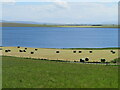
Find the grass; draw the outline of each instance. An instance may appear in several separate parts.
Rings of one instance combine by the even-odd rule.
[[[58,62],[52,61],[38,60],[21,58],[5,56],[2,57],[3,67],[3,84],[2,82],[3,88],[117,88],[118,86],[118,66],[113,67],[115,66],[96,65],[84,64],[74,63]]]
[[[84,28],[118,28],[118,25],[114,25],[113,27],[113,25],[109,25],[97,26],[82,26],[68,25],[50,25],[36,24],[31,24],[17,23],[2,23],[2,27],[71,27]]]
[[[111,61],[112,63],[116,63],[120,64],[120,57],[117,58]]]

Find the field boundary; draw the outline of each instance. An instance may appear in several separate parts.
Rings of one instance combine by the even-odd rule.
[[[120,66],[116,63],[112,63],[108,62],[103,63],[99,62],[77,62],[71,61],[57,60],[52,60],[44,59],[36,58],[22,57],[12,56],[2,55],[3,58],[4,56],[7,57],[12,57],[26,59],[36,60],[40,60],[43,61],[41,60],[47,61],[60,62],[70,63],[83,64],[87,64],[100,65],[107,65],[108,67],[108,65],[112,66],[110,65],[115,66]],[[1,56],[0,55],[0,57],[1,57]]]

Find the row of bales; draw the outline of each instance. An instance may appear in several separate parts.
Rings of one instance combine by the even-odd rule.
[[[7,49],[9,50],[5,50],[5,52],[11,52],[11,50]]]
[[[87,57],[86,58],[82,58],[81,57],[80,62],[88,62],[89,60],[89,58]],[[105,58],[101,58],[101,62],[104,62],[102,63],[106,62],[106,59]],[[115,54],[115,51],[113,50],[109,51],[113,54]],[[82,53],[82,51],[78,51],[78,53]],[[89,53],[93,53],[93,51],[89,51]],[[76,51],[73,51],[73,53],[76,53]],[[75,60],[75,62],[76,62],[76,61]]]
[[[60,53],[60,51],[56,51],[56,53]],[[77,51],[73,51],[73,53],[77,53]],[[82,53],[82,51],[78,51],[78,53]],[[89,53],[92,53],[92,51],[89,51]]]
[[[20,49],[19,52],[27,52],[27,49],[29,48],[26,48],[23,50]],[[34,52],[29,52],[32,54],[34,54]],[[21,47],[19,46],[16,48],[20,48]],[[38,49],[35,49],[36,52]]]
[[[111,50],[110,52],[113,54],[115,54],[115,51]],[[56,51],[56,53],[60,53],[60,51]],[[73,53],[77,53],[77,51],[73,51]],[[82,53],[82,51],[78,51],[78,53]],[[93,51],[89,51],[89,53],[93,53]]]
[[[24,50],[20,49],[19,52],[27,52],[27,48],[24,48]],[[6,50],[4,51],[6,52],[10,52],[12,51],[8,49]],[[34,52],[31,52],[31,54],[34,54]],[[20,48],[20,46],[16,47],[19,48]],[[35,49],[36,52],[38,49]]]
[[[77,53],[77,51],[73,51],[73,53]],[[78,53],[82,53],[82,51],[78,51]],[[92,53],[94,51],[89,51],[89,53]]]
[[[80,58],[80,61],[78,62],[88,62],[90,60],[89,57],[85,57],[87,58]],[[100,62],[105,62],[107,60],[103,58],[99,59],[102,61]],[[73,61],[76,62],[78,61]]]
[[[87,58],[81,58],[80,57],[79,62],[86,62],[90,61],[89,57],[85,57]],[[25,54],[27,52],[28,48],[21,49],[19,45],[17,48],[18,48],[20,53],[24,52]],[[82,53],[82,50],[81,50],[77,51],[79,50],[75,51],[77,50],[72,50],[73,53]],[[36,48],[35,47],[34,51],[31,51],[30,54],[33,54],[37,51],[39,50]],[[101,58],[100,61],[102,62],[106,62],[106,59],[105,58]],[[113,54],[117,53],[113,50],[109,51]],[[5,50],[5,52],[12,52],[10,51],[12,50],[9,49]],[[55,52],[56,54],[61,52],[59,51],[61,50],[56,50]],[[88,52],[92,54],[94,52],[92,50],[88,51]]]
[[[80,62],[88,62],[89,60],[89,58],[88,57],[80,59]],[[103,62],[103,63],[107,61],[105,60],[107,59],[101,58],[101,62]]]
[[[56,53],[60,53],[60,51],[56,51]],[[73,53],[77,53],[77,51],[73,51]],[[78,53],[82,53],[82,51],[78,51]],[[92,53],[94,51],[89,51],[89,53]]]
[[[19,52],[26,52],[27,50],[27,48],[23,49],[25,50],[19,50]],[[60,53],[60,51],[56,51],[56,53]],[[73,51],[73,53],[77,53],[77,51]],[[78,51],[78,53],[82,53],[82,51]],[[89,53],[93,53],[93,51],[89,51]],[[34,54],[34,52],[31,52],[31,54]],[[16,48],[20,48],[20,46],[19,46]],[[36,52],[38,49],[35,49]],[[6,52],[7,52],[7,51],[6,50]]]

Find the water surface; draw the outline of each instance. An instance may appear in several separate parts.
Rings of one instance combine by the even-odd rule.
[[[97,48],[114,47],[118,47],[118,29],[116,28],[74,28],[54,27],[3,27],[2,32],[2,45],[5,46],[19,46],[30,47],[47,48]]]

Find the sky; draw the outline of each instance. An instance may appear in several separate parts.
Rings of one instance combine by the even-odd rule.
[[[109,2],[108,3],[107,0],[101,1],[97,0],[88,1],[86,0],[84,2],[79,0],[80,1],[76,0],[72,1],[73,0],[45,0],[47,1],[43,0],[37,1],[38,0],[31,1],[33,0],[29,1],[30,2],[24,0],[24,2],[12,0],[4,0],[4,2],[2,4],[2,14],[0,14],[0,20],[15,21],[26,21],[42,23],[48,23],[65,24],[117,24],[118,22],[118,4],[117,0],[109,0]],[[107,1],[105,2],[103,1]]]

